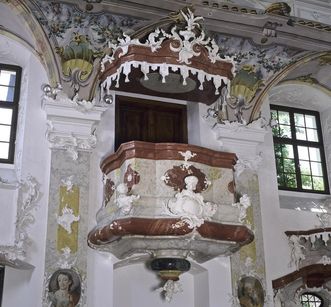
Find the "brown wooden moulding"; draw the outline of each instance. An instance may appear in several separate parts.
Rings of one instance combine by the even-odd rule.
[[[115,60],[111,63],[107,62],[105,64],[105,71],[100,76],[101,81],[103,81],[110,75],[115,73],[120,65],[126,62],[133,61],[139,61],[144,62],[147,58],[149,63],[164,63],[176,65],[180,65],[178,61],[178,52],[175,52],[170,49],[170,44],[176,44],[176,40],[167,40],[162,43],[162,47],[153,53],[149,47],[133,45],[129,46],[127,54],[120,57],[119,56],[122,50],[117,50],[114,55]],[[232,71],[233,64],[225,61],[216,61],[215,63],[211,63],[208,57],[208,52],[206,48],[202,46],[197,46],[201,52],[199,56],[190,59],[191,64],[186,65],[204,71],[210,74],[223,76],[231,80],[233,77]]]
[[[186,223],[184,223],[178,227],[173,227],[177,222],[181,223],[182,221],[176,218],[157,219],[139,218],[123,218],[125,219],[114,220],[111,224],[92,230],[88,236],[88,242],[94,245],[101,245],[113,242],[121,237],[129,235],[156,236],[177,236],[186,235],[194,230],[189,228]],[[254,235],[247,227],[239,225],[231,225],[205,221],[205,223],[196,229],[203,238],[224,241],[230,241],[239,243],[242,245],[250,243],[254,239]]]
[[[312,229],[304,231],[286,231],[285,233],[289,238],[292,235],[297,235],[295,236],[304,235],[311,235],[317,233],[327,232],[331,232],[331,228],[314,228],[316,229]]]
[[[117,151],[103,160],[100,167],[103,173],[107,174],[113,170],[119,168],[126,159],[136,158],[156,160],[180,160],[184,162],[183,156],[179,155],[179,151],[184,152],[188,150],[196,154],[198,154],[188,161],[192,162],[196,162],[208,165],[213,167],[230,168],[232,169],[237,160],[236,155],[232,153],[220,152],[194,145],[173,143],[153,143],[138,141],[132,141],[121,145]]]
[[[326,282],[331,279],[331,265],[314,264],[302,268],[299,270],[295,271],[280,278],[276,279],[272,281],[273,289],[278,289],[282,288],[300,278],[302,278],[305,284],[309,287],[320,287]]]

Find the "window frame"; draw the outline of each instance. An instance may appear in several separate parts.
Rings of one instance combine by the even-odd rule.
[[[320,117],[319,112],[310,110],[278,105],[270,105],[270,111],[274,110],[287,112],[289,113],[290,121],[289,125],[290,125],[291,138],[279,137],[273,135],[274,150],[276,144],[287,144],[293,146],[293,150],[295,169],[296,180],[297,184],[297,188],[286,187],[278,185],[278,189],[281,190],[307,193],[326,194],[330,193],[328,176],[327,169],[325,152]],[[298,146],[312,147],[319,148],[321,161],[321,165],[324,184],[324,190],[318,190],[306,189],[302,187],[301,172],[299,162]],[[296,113],[315,116],[316,122],[316,127],[318,139],[319,141],[317,142],[305,140],[300,140],[296,138],[295,124],[294,117],[294,113]],[[310,158],[308,162],[311,162]],[[275,157],[276,160],[276,154]],[[278,177],[278,171],[277,174]]]
[[[0,158],[0,163],[10,164],[14,164],[15,150],[16,135],[17,127],[18,115],[21,84],[22,68],[19,66],[7,64],[0,63],[0,71],[3,70],[13,71],[16,73],[14,91],[13,102],[4,101],[0,100],[0,109],[12,109],[11,129],[9,142],[8,159],[4,159]]]

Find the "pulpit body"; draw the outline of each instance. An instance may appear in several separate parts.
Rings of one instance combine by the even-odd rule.
[[[97,224],[88,237],[89,246],[97,250],[108,251],[120,259],[127,259],[141,255],[151,255],[149,265],[152,270],[158,271],[160,278],[166,281],[165,290],[166,298],[170,288],[175,289],[180,274],[190,269],[190,261],[204,262],[220,255],[229,255],[253,240],[253,233],[244,223],[246,209],[250,204],[247,195],[236,195],[233,168],[237,157],[231,153],[219,152],[193,145],[173,143],[152,143],[137,141],[121,144],[117,152],[104,159],[101,164],[101,169],[104,175],[104,191],[102,208],[96,213]]]

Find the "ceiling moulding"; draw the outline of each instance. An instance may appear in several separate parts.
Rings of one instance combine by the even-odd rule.
[[[215,32],[250,38],[257,43],[265,44],[276,43],[313,51],[320,50],[329,50],[331,26],[314,20],[310,20],[292,16],[289,7],[286,11],[282,6],[282,2],[272,4],[264,10],[246,7],[227,2],[211,1],[193,1],[189,4],[194,5],[197,15],[204,17],[206,28],[211,29]],[[147,1],[143,0],[132,0],[130,1],[108,1],[103,1],[102,9],[109,10],[116,9],[116,13],[128,14],[137,17],[141,17],[153,20],[158,20],[171,12],[182,9],[187,3],[184,1],[165,0],[160,3],[151,0]],[[266,41],[263,31],[267,23],[277,25],[277,33],[275,37],[269,37]],[[96,10],[102,4],[94,4]]]
[[[101,169],[104,175],[104,191],[103,204],[96,216],[97,224],[88,234],[88,243],[91,248],[111,253],[119,259],[127,260],[148,254],[150,258],[138,258],[147,262],[149,268],[158,272],[159,277],[166,283],[162,287],[166,300],[171,300],[173,287],[180,287],[179,276],[190,269],[190,261],[201,263],[222,255],[228,256],[253,241],[254,235],[245,212],[251,205],[250,198],[235,191],[234,174],[233,167],[236,162],[236,156],[232,153],[216,151],[194,145],[170,143],[152,143],[133,141],[121,145],[117,152],[105,158],[101,163]]]
[[[208,37],[200,25],[202,17],[195,17],[190,9],[185,9],[170,17],[168,24],[153,30],[151,25],[149,33],[140,30],[138,35],[129,36],[124,34],[122,38],[119,38],[116,44],[110,43],[111,54],[104,57],[101,63],[101,89],[108,94],[110,90],[118,89],[118,90],[150,95],[155,95],[199,102],[211,105],[220,95],[221,89],[229,86],[234,73],[234,63],[230,57],[221,58],[219,54],[219,47],[214,40]]]

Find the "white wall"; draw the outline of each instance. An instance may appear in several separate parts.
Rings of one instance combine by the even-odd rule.
[[[265,137],[265,142],[260,148],[263,154],[263,161],[258,173],[260,187],[261,209],[263,233],[264,246],[266,270],[267,289],[267,293],[272,296],[272,280],[279,278],[296,270],[294,266],[289,266],[290,260],[290,249],[287,238],[284,232],[290,230],[308,230],[314,228],[318,225],[318,220],[315,213],[308,211],[301,211],[284,208],[284,204],[280,204],[275,162],[272,133],[271,129]],[[303,193],[292,193],[293,198],[293,202],[300,201],[299,195],[304,203],[307,198],[319,197],[315,194]],[[265,100],[262,110],[262,115],[270,119],[270,109],[268,99]],[[327,118],[327,112],[322,113],[322,124],[323,118]],[[301,105],[292,105],[292,107],[304,107]],[[281,94],[286,98],[286,93],[284,92]],[[285,106],[289,104],[284,100]],[[328,196],[323,195],[320,197],[324,198]],[[328,151],[328,145],[324,147]],[[289,191],[288,195],[292,195]],[[288,90],[292,89],[289,86]],[[299,206],[293,206],[292,208]]]
[[[43,285],[43,281],[47,209],[47,204],[49,172],[49,154],[48,145],[45,138],[46,126],[45,114],[41,108],[41,84],[47,83],[47,77],[45,71],[39,61],[35,56],[20,44],[3,36],[0,36],[0,45],[6,48],[10,48],[7,53],[0,53],[0,62],[18,65],[23,67],[20,106],[20,111],[18,125],[18,137],[15,157],[15,165],[10,169],[6,166],[0,164],[0,174],[5,179],[13,180],[17,173],[20,180],[25,180],[29,174],[34,177],[40,184],[40,190],[41,194],[37,209],[35,213],[35,221],[28,230],[31,243],[29,250],[27,252],[27,262],[35,266],[35,269],[30,271],[22,271],[6,267],[2,307],[25,306],[41,306],[41,300]],[[2,204],[8,191],[0,188],[0,193],[1,207],[7,206],[8,210],[11,206],[16,207],[16,201],[13,197],[11,203]],[[0,216],[0,224],[3,223],[1,219],[5,219],[7,223],[14,225],[15,221],[15,216],[6,210]],[[8,238],[15,234],[6,232]]]

